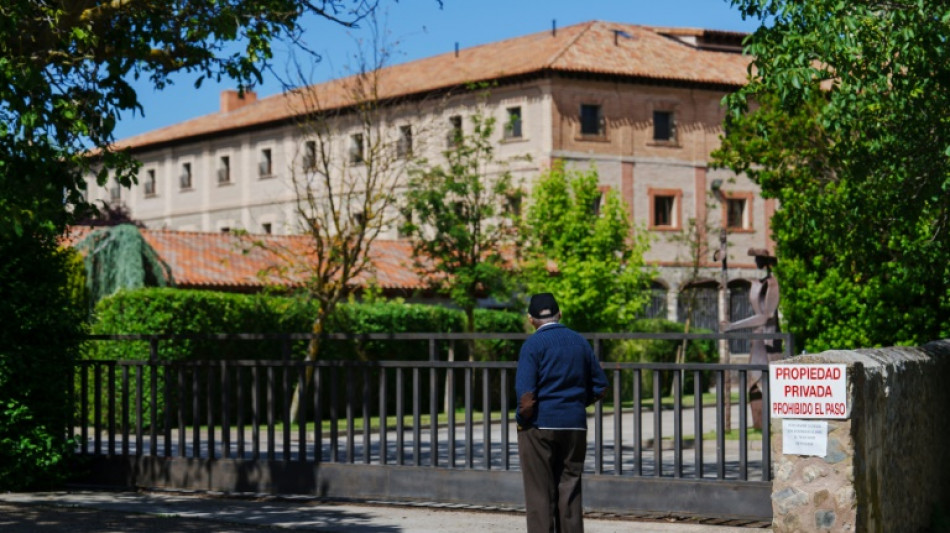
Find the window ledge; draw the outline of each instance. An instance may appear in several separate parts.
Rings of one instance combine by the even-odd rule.
[[[744,234],[750,234],[755,233],[755,228],[738,228],[730,227],[726,228],[727,232],[731,234],[731,233]]]
[[[661,231],[668,232],[677,231],[681,231],[682,227],[672,226],[652,226],[648,228],[651,231]]]
[[[275,174],[271,173],[267,174],[259,174],[258,179],[261,180],[273,179],[275,176]]]
[[[591,134],[581,134],[576,136],[574,140],[578,142],[598,142],[605,143],[610,141],[606,134],[597,135]]]
[[[530,140],[524,136],[518,137],[505,137],[500,141],[504,144],[511,144],[524,143]]]
[[[676,148],[682,148],[681,144],[674,140],[670,141],[652,140],[647,142],[647,146],[657,147]]]

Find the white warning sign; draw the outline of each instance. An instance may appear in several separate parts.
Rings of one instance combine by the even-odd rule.
[[[811,455],[823,457],[827,456],[827,446],[828,422],[822,421],[787,420],[782,420],[782,453],[788,455]]]
[[[790,364],[775,364],[770,367],[769,380],[769,389],[771,402],[770,413],[773,418],[818,418],[823,419],[846,418],[848,412],[847,399],[846,364],[818,364],[812,365]]]

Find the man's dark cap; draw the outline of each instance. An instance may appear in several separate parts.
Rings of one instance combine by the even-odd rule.
[[[538,319],[550,318],[556,316],[559,312],[559,307],[552,293],[540,293],[532,296],[529,303],[528,312],[531,317]]]

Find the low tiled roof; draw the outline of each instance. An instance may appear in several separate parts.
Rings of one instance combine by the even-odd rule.
[[[145,240],[169,267],[176,286],[186,288],[245,291],[253,291],[275,284],[291,287],[302,286],[306,276],[299,269],[281,269],[286,264],[278,257],[285,252],[300,258],[312,253],[311,242],[307,236],[239,235],[240,234],[139,229]],[[424,289],[426,285],[412,267],[412,250],[409,242],[402,240],[376,240],[370,250],[373,268],[371,272],[365,272],[355,280],[354,284],[361,285],[372,281],[382,289],[393,290],[407,290]],[[75,245],[96,228],[72,227],[64,239],[66,245]],[[260,241],[263,245],[255,245],[253,241]]]
[[[741,33],[681,28],[671,29],[597,21],[592,21],[551,31],[527,35],[448,53],[385,68],[380,71],[377,84],[378,98],[385,100],[465,86],[470,83],[552,72],[617,76],[663,82],[738,87],[746,82],[749,57],[738,53],[726,53],[688,44],[676,36],[701,39],[705,36],[736,41],[743,37]],[[314,107],[304,104],[299,92],[288,92],[258,100],[229,112],[217,112],[119,141],[116,146],[120,148],[140,148],[288,120]],[[312,86],[324,111],[353,105],[353,76]]]

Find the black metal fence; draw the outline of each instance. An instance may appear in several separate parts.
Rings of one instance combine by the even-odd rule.
[[[430,472],[512,472],[518,470],[513,391],[516,362],[384,361],[322,361],[265,360],[168,362],[155,360],[159,343],[171,336],[92,336],[91,342],[148,341],[151,357],[145,360],[78,361],[75,374],[76,412],[74,427],[80,456],[102,459],[184,461],[293,464],[316,469],[329,465],[410,468],[425,467]],[[771,479],[768,415],[760,435],[749,436],[751,402],[746,393],[750,380],[769,371],[766,365],[603,363],[612,385],[608,399],[590,409],[587,469],[593,484],[601,476],[624,480],[693,481],[713,491],[717,481],[727,493],[744,484],[756,489],[759,501]],[[428,340],[432,360],[438,352],[437,343],[493,339],[522,340],[525,334],[378,334],[359,337],[379,341]],[[605,343],[626,339],[683,339],[683,334],[588,334],[599,355]],[[728,402],[722,385],[727,371],[737,376],[738,404]],[[359,497],[375,490],[348,480],[343,497]],[[691,340],[731,338],[736,335],[694,334],[684,336]],[[759,335],[753,338],[783,338],[787,351],[792,349],[789,335]],[[763,515],[735,507],[722,515]],[[734,428],[724,427],[726,409],[733,409]],[[396,498],[418,498],[418,486],[409,494],[389,494]],[[598,509],[596,485],[587,504]],[[763,405],[768,405],[767,379],[763,379]],[[236,337],[254,340],[275,336],[245,335]],[[515,506],[521,499],[519,494],[505,497]],[[736,440],[727,437],[728,429],[739,430]],[[487,477],[485,491],[493,491]],[[291,341],[309,337],[295,334]]]

